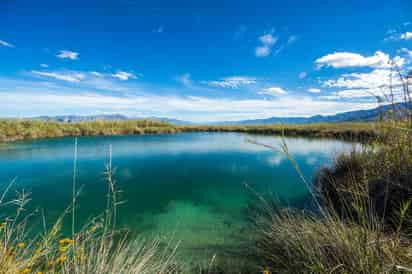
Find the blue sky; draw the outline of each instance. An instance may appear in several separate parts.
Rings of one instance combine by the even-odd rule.
[[[42,115],[76,114],[81,115],[116,113],[139,117],[155,116],[202,122],[262,118],[274,116],[306,116],[318,114],[333,114],[338,112],[375,107],[374,95],[384,95],[387,91],[391,59],[404,73],[412,68],[412,3],[408,1],[314,1],[199,1],[75,0],[66,1],[50,0],[3,0],[0,5],[0,117],[22,117]],[[399,86],[400,82],[394,79],[394,85]]]

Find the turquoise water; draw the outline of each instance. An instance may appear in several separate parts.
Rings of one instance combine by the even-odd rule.
[[[122,199],[126,201],[119,209],[119,223],[130,228],[133,232],[146,238],[155,237],[162,237],[180,242],[179,250],[196,260],[207,257],[222,250],[226,247],[235,245],[238,237],[243,234],[247,234],[247,207],[253,199],[250,189],[244,187],[245,183],[258,193],[275,197],[287,205],[300,207],[307,206],[309,199],[308,191],[298,177],[293,167],[282,152],[278,152],[247,142],[248,138],[280,148],[281,138],[275,137],[246,135],[234,133],[187,133],[173,135],[124,136],[108,137],[83,137],[78,139],[78,185],[83,185],[83,190],[79,199],[79,221],[85,221],[91,216],[101,213],[105,206],[107,187],[102,173],[109,158],[109,144],[113,149],[113,164],[116,168],[115,177],[122,192]],[[5,146],[0,146],[0,189],[17,176],[16,187],[32,192],[32,207],[43,208],[47,218],[52,221],[70,204],[71,196],[73,161],[73,138],[54,139],[12,143]],[[352,144],[339,141],[296,138],[285,139],[292,153],[308,180],[317,169],[328,164],[337,154],[352,149]]]

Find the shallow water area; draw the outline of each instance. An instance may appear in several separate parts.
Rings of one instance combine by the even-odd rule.
[[[308,206],[311,200],[308,190],[299,178],[293,166],[280,149],[281,137],[247,135],[235,133],[183,133],[172,135],[120,136],[106,137],[82,137],[78,139],[77,184],[84,187],[78,201],[78,221],[83,224],[91,217],[102,212],[105,208],[107,187],[103,174],[105,164],[109,161],[109,145],[112,145],[113,154],[112,161],[116,168],[115,177],[122,192],[121,197],[125,202],[119,209],[118,225],[128,227],[133,234],[146,238],[159,237],[166,242],[179,242],[179,253],[194,264],[209,260],[212,256],[237,245],[240,238],[248,237],[248,206],[256,201],[255,193],[278,198],[284,205],[300,207]],[[48,220],[52,220],[61,214],[71,201],[74,145],[74,138],[62,138],[11,143],[0,147],[0,187],[4,188],[13,178],[17,177],[15,188],[23,188],[32,193],[32,208],[43,208]],[[328,165],[337,154],[351,150],[355,144],[335,140],[294,138],[286,138],[286,142],[292,155],[309,182],[315,171],[324,165]],[[280,150],[273,150],[251,143],[250,139],[270,145]]]

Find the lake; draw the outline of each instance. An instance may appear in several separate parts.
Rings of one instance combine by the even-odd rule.
[[[103,177],[104,165],[109,161],[109,145],[112,145],[113,154],[112,161],[116,170],[115,177],[122,192],[121,198],[126,202],[119,209],[119,225],[129,227],[133,232],[145,238],[158,237],[180,241],[179,251],[196,261],[208,258],[226,247],[236,245],[238,237],[250,233],[247,229],[247,209],[251,202],[256,202],[253,192],[273,197],[290,206],[301,207],[310,206],[310,195],[290,162],[282,152],[270,150],[246,141],[251,139],[280,148],[281,141],[279,137],[245,135],[236,133],[184,133],[173,135],[118,136],[108,137],[82,137],[78,139],[78,185],[84,185],[78,202],[80,206],[78,212],[79,222],[84,222],[91,216],[101,213],[105,207],[107,187]],[[32,192],[32,208],[43,208],[48,220],[54,220],[71,202],[74,138],[62,138],[12,143],[0,146],[0,187],[4,188],[13,178],[17,176],[16,188]],[[331,162],[336,155],[352,149],[354,144],[340,141],[320,139],[285,138],[290,150],[309,182],[315,171]]]

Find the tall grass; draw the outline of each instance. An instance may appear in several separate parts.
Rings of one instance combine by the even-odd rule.
[[[5,189],[0,199],[0,273],[8,274],[15,273],[77,273],[81,274],[98,273],[176,273],[178,265],[175,260],[176,245],[169,244],[161,247],[159,240],[146,241],[142,239],[131,239],[126,231],[116,227],[116,209],[119,204],[118,195],[111,160],[111,156],[105,172],[108,189],[108,204],[106,210],[101,216],[97,216],[77,230],[76,216],[77,198],[79,194],[76,183],[76,165],[77,151],[75,145],[73,183],[73,202],[49,228],[45,216],[39,215],[35,212],[28,212],[26,208],[31,199],[30,194],[23,191],[11,196],[12,183]],[[72,214],[72,232],[70,237],[63,234],[63,228],[65,217]],[[29,226],[35,217],[41,217],[43,221],[43,229]]]
[[[163,122],[144,120],[116,121],[99,121],[71,123],[29,120],[0,120],[0,142],[48,138],[82,136],[101,136],[124,135],[159,134],[168,134],[184,132],[235,132],[256,134],[297,136],[319,138],[339,138],[349,140],[355,140],[364,142],[376,137],[378,132],[374,123],[324,123],[301,125],[295,125],[275,124],[271,125],[225,126],[213,126],[201,125],[179,126]]]
[[[318,210],[314,212],[278,208],[269,201],[262,201],[263,207],[256,212],[253,222],[256,238],[255,247],[251,253],[259,269],[265,269],[274,273],[399,273],[412,272],[411,210],[410,205],[412,198],[411,184],[412,160],[411,137],[408,130],[395,130],[391,127],[390,134],[385,135],[386,139],[366,147],[361,151],[354,151],[349,154],[339,156],[333,165],[320,171],[313,186],[309,186],[284,144],[281,148],[294,165],[304,184],[312,194]],[[402,123],[396,123],[396,128],[406,125]]]
[[[393,111],[391,120],[376,123],[376,127],[379,132],[374,139],[360,151],[353,151],[349,154],[339,156],[332,166],[324,168],[317,174],[313,187],[310,185],[310,192],[317,203],[317,212],[312,212],[277,208],[269,202],[264,202],[262,208],[256,212],[253,222],[256,237],[255,246],[251,253],[258,267],[276,273],[412,273],[412,224],[411,220],[412,184],[412,140],[411,101],[407,84],[403,84],[403,96],[405,108]],[[282,148],[296,168],[298,174],[302,175],[285,145]],[[394,93],[391,87],[389,98],[393,104]],[[302,177],[302,182],[307,186],[306,180]]]

